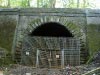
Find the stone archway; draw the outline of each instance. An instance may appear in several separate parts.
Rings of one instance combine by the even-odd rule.
[[[74,49],[71,50],[74,50],[74,51],[71,51],[69,50],[70,48],[68,49],[69,50],[69,54],[75,54],[75,53],[78,53],[78,55],[75,55],[76,57],[74,57],[75,58],[75,61],[74,60],[70,61],[71,59],[69,57],[65,57],[65,58],[67,60],[68,58],[69,62],[60,62],[61,63],[60,65],[62,64],[64,68],[64,65],[68,65],[68,63],[70,63],[71,65],[79,65],[81,61],[81,59],[80,59],[80,42],[82,42],[82,44],[85,44],[85,43],[83,43],[83,42],[86,42],[84,41],[85,40],[84,33],[83,33],[83,30],[80,27],[80,26],[73,23],[72,21],[68,21],[66,17],[57,17],[57,16],[50,16],[50,17],[49,16],[44,16],[45,17],[35,18],[35,19],[31,19],[31,20],[30,19],[25,31],[24,31],[24,35],[25,35],[24,40],[23,40],[24,44],[22,48],[23,49],[21,53],[22,53],[22,55],[23,57],[22,57],[22,62],[24,62],[24,64],[31,64],[32,65],[33,64],[33,65],[36,65],[39,66],[39,64],[41,64],[42,63],[42,65],[44,64],[44,65],[48,65],[50,62],[47,63],[44,63],[44,61],[47,62],[49,59],[48,60],[47,59],[45,60],[44,58],[46,57],[49,58],[49,56],[42,56],[43,53],[45,53],[45,55],[48,53],[48,52],[45,51],[45,52],[42,53],[41,51],[40,55],[42,55],[40,57],[42,57],[42,59],[41,59],[41,63],[39,63],[39,62],[35,61],[38,55],[37,53],[39,52],[37,51],[39,49],[39,50],[43,50],[44,51],[44,50],[48,50],[49,49],[49,50],[59,50],[58,52],[58,55],[60,55],[60,53],[62,53],[61,55],[63,55],[64,52],[62,50],[67,50],[66,48],[68,48],[64,45],[64,44],[70,44],[66,46],[69,46],[70,45],[71,47],[72,45],[76,47],[77,46],[77,48],[74,48],[73,46],[72,48],[74,48]],[[26,62],[26,58],[28,57],[26,55],[27,55],[27,53],[30,53],[30,56],[35,58],[30,58],[30,59],[28,59],[28,61]],[[60,59],[60,61],[63,61],[64,59],[63,59],[63,56],[61,56],[62,57],[62,59]],[[71,38],[67,40],[67,38],[66,37],[72,37]],[[78,50],[78,52],[74,52],[75,50]],[[56,28],[57,29],[57,31],[54,29],[53,28]],[[50,32],[46,32],[49,29]],[[54,34],[53,32],[56,32],[57,34]],[[60,37],[61,36],[61,38],[56,38],[56,37]],[[65,56],[67,54],[67,51],[66,51]],[[61,34],[59,31],[61,29]],[[72,62],[74,61],[75,63],[71,63]],[[73,42],[73,44],[69,42]],[[57,33],[58,31],[60,34]],[[78,56],[78,59],[76,59],[77,57]],[[56,63],[59,62],[58,60]],[[49,52],[49,55],[51,51]],[[84,57],[81,58],[84,59]],[[42,62],[42,59],[44,59]],[[67,64],[64,64],[64,63],[67,63]],[[61,28],[59,29],[59,27]],[[51,30],[52,28],[53,30]],[[47,34],[49,34],[48,36]],[[37,59],[38,61],[39,59]],[[79,40],[82,39],[82,40]],[[57,52],[54,52],[57,53]],[[55,62],[56,60],[54,61]],[[82,60],[83,63],[83,60]],[[62,33],[62,32],[64,32]],[[66,34],[66,33],[68,33]],[[62,47],[64,47],[62,48]],[[52,53],[51,54],[52,55]],[[33,61],[34,60],[34,62]],[[53,34],[52,34],[53,33]],[[46,34],[46,35],[45,35]],[[41,37],[42,36],[42,37]],[[74,45],[73,44],[74,44]],[[76,45],[76,46],[75,46]],[[60,51],[61,50],[61,51]],[[59,52],[60,51],[60,52]],[[62,51],[62,52],[61,52]],[[82,51],[83,52],[83,51]],[[36,53],[37,52],[37,53]],[[25,55],[26,54],[26,55]],[[73,57],[72,57],[73,58]],[[78,62],[77,62],[78,61]],[[37,63],[37,64],[36,64]],[[57,66],[57,65],[56,65]],[[47,67],[48,67],[48,66]]]
[[[28,26],[27,29],[27,31],[29,31],[26,36],[24,40],[26,44],[25,45],[23,50],[22,51],[23,55],[22,53],[23,58],[21,59],[26,59],[26,56],[24,56],[25,51],[26,52],[33,53],[36,55],[31,55],[31,57],[35,57],[35,60],[34,58],[32,59],[37,61],[33,63],[35,64],[34,65],[41,67],[45,66],[46,67],[50,67],[48,68],[56,66],[56,68],[60,66],[61,67],[62,67],[63,69],[64,65],[68,65],[69,64],[74,66],[75,65],[79,65],[80,63],[80,47],[77,47],[80,45],[80,41],[78,37],[78,33],[77,35],[74,31],[79,31],[79,30],[78,26],[77,26],[72,23],[67,21],[66,18],[56,18],[46,17],[44,18],[36,19],[32,21],[31,22]],[[54,56],[60,56],[59,60]],[[75,59],[73,60],[72,61],[73,55]],[[69,54],[67,57],[67,53]],[[30,48],[28,51],[29,46]],[[56,64],[51,64],[54,63]],[[52,62],[51,60],[52,58]],[[30,63],[29,61],[28,63]],[[75,47],[77,48],[74,48]]]
[[[51,22],[58,23],[62,25],[67,28],[70,33],[72,33],[72,35],[76,38],[83,39],[83,38],[85,34],[84,34],[82,29],[81,29],[79,25],[74,24],[72,21],[68,21],[66,17],[56,17],[58,16],[54,17],[56,16],[52,17],[51,16],[49,17],[50,16],[46,16],[44,17],[38,18],[30,21],[29,25],[27,27],[26,32],[25,30],[26,34],[29,34],[42,24],[48,23]]]

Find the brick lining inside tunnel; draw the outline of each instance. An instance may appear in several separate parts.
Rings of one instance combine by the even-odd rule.
[[[53,37],[73,37],[73,34],[64,26],[59,23],[53,22],[46,22],[48,23],[44,23],[39,26],[35,28],[36,29],[32,31],[31,34],[28,35],[32,36],[40,36]]]

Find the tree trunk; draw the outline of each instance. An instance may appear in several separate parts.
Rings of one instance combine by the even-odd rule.
[[[10,0],[8,0],[7,7],[10,7]]]
[[[77,1],[77,8],[79,8],[80,1],[78,0]]]
[[[37,7],[39,7],[39,2],[41,1],[37,0]]]
[[[51,8],[55,8],[56,0],[49,0],[49,4],[50,2],[49,7]]]
[[[30,7],[30,0],[27,0],[27,6]]]
[[[83,0],[83,7],[86,7],[86,0]]]

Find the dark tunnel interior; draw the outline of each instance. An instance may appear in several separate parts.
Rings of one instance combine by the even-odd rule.
[[[44,23],[39,26],[34,29],[36,30],[34,30],[28,35],[33,36],[38,36],[51,37],[73,37],[72,33],[64,26],[59,23],[53,22],[47,22],[49,23]]]

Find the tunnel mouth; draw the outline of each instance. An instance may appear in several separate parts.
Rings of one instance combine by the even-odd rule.
[[[46,22],[48,23],[44,23],[36,27],[36,28],[28,35],[33,37],[34,36],[49,37],[74,37],[72,33],[63,25],[59,23],[55,22]]]

